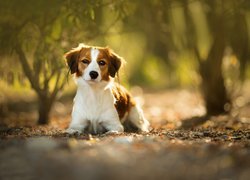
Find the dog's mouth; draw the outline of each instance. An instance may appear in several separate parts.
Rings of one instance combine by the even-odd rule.
[[[88,80],[87,82],[90,84],[94,84],[99,83],[97,81],[93,80]]]
[[[97,84],[101,82],[102,82],[102,80],[96,79],[84,78],[84,76],[81,76],[81,79],[87,83],[91,85]]]
[[[84,79],[87,83],[92,84],[93,84],[100,82],[95,79],[86,80]]]

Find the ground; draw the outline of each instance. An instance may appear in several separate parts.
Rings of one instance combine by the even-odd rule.
[[[212,117],[202,117],[205,112],[200,95],[196,92],[188,90],[174,90],[142,93],[141,88],[133,88],[133,93],[140,96],[139,100],[143,105],[145,114],[151,123],[153,128],[150,133],[125,133],[117,135],[69,135],[63,132],[68,125],[70,118],[71,101],[60,101],[56,104],[50,124],[45,126],[34,126],[32,119],[33,114],[29,112],[30,118],[22,114],[4,117],[0,131],[0,179],[6,180],[13,179],[244,179],[249,179],[250,175],[250,110],[249,97],[245,95],[236,100],[235,107],[231,114]]]

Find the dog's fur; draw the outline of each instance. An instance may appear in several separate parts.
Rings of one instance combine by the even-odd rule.
[[[149,132],[149,123],[145,118],[141,109],[132,97],[124,87],[114,82],[114,79],[118,71],[124,62],[123,58],[114,53],[111,49],[108,48],[88,46],[81,44],[78,47],[73,49],[65,54],[66,60],[72,74],[74,74],[77,86],[77,90],[72,111],[72,120],[68,129],[67,130],[68,133],[95,133],[114,132],[124,132],[124,124],[131,124],[140,131]]]

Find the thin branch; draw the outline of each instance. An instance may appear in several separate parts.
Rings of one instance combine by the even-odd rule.
[[[196,56],[199,62],[203,61],[202,60],[197,46],[194,46],[193,49],[194,49],[194,53]]]
[[[17,54],[18,54],[20,62],[21,62],[22,68],[32,87],[37,93],[41,92],[41,87],[40,89],[39,84],[37,80],[36,80],[37,78],[35,74],[36,73],[33,73],[26,57],[20,45],[21,44],[17,44],[15,48]]]
[[[62,90],[67,81],[67,77],[66,75],[62,81],[61,80],[61,85],[59,85],[59,80],[56,87],[55,85],[55,87],[51,95],[51,98],[55,99],[57,94],[58,94],[58,92]]]
[[[51,71],[50,75],[48,77],[47,75],[44,81],[44,84],[49,84],[49,83],[54,75],[55,75],[56,71],[56,68],[53,68]]]
[[[65,76],[62,82],[60,87],[57,89],[62,90],[64,86],[65,85],[67,80],[67,76]]]
[[[56,96],[59,90],[58,86],[59,86],[60,79],[61,75],[61,71],[59,71],[59,73],[57,75],[55,85],[53,90],[51,94],[51,98],[53,98],[53,100]]]

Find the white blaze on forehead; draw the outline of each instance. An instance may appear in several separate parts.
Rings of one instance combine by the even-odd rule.
[[[92,48],[91,51],[91,61],[96,61],[99,54],[99,50],[95,48]]]
[[[97,62],[97,59],[99,54],[99,50],[95,48],[91,48],[91,61],[87,68],[85,69],[84,73],[83,77],[84,75],[84,80],[91,80],[90,73],[92,71],[94,71],[98,73],[98,77],[94,80],[98,82],[101,81],[102,77],[101,76],[101,71],[99,66]]]

